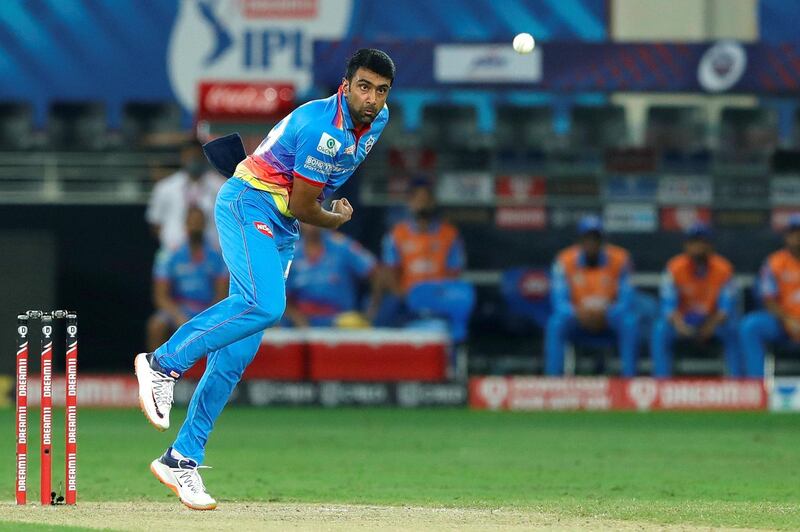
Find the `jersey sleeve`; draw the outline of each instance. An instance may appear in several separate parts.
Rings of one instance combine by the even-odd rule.
[[[772,269],[769,260],[762,266],[759,278],[759,290],[761,298],[772,298],[776,297],[778,292],[777,281],[775,274]]]
[[[315,126],[312,122],[298,126],[295,135],[295,160],[293,170],[294,177],[303,180],[316,187],[323,188],[331,176],[337,169],[334,159],[334,155],[341,147],[341,143],[324,131],[323,127]]]
[[[738,294],[738,287],[735,278],[731,277],[725,285],[721,288],[717,303],[717,308],[727,316],[731,316],[735,314],[737,310]]]
[[[172,267],[174,254],[164,250],[160,250],[156,254],[153,267],[153,276],[154,280],[170,280],[172,276]]]
[[[460,237],[456,237],[453,241],[448,252],[446,260],[446,266],[448,270],[455,271],[460,271],[464,269],[466,261],[463,242]]]
[[[551,301],[554,311],[560,313],[572,316],[575,312],[571,299],[570,289],[564,268],[560,261],[556,260],[552,266],[551,275],[550,290]]]
[[[671,271],[667,268],[662,275],[659,291],[661,303],[661,312],[665,317],[670,315],[678,309],[678,295],[673,275]]]
[[[399,265],[399,253],[393,232],[389,232],[384,237],[382,241],[382,260],[387,266],[395,267]]]

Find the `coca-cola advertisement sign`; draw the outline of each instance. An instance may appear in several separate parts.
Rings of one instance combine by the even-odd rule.
[[[295,92],[292,84],[267,83],[221,82],[202,82],[199,86],[198,98],[199,102],[197,118],[201,120],[278,120],[293,109],[294,104]]]

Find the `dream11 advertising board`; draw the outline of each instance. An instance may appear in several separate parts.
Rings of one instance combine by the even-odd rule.
[[[507,410],[637,410],[641,411],[658,410],[764,410],[767,405],[767,392],[761,379],[664,379],[638,378],[629,379],[597,377],[563,378],[528,377],[474,377],[469,382],[469,405],[474,409]]]

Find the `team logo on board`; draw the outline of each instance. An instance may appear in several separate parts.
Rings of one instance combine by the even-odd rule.
[[[747,66],[747,53],[742,45],[733,41],[721,41],[708,49],[703,55],[698,66],[698,81],[703,88],[710,92],[721,92],[730,89],[742,78]]]

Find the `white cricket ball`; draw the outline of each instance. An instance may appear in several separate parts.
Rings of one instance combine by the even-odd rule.
[[[535,48],[535,42],[534,38],[531,34],[527,33],[520,33],[515,36],[512,44],[513,48],[517,53],[524,54],[530,53]]]

